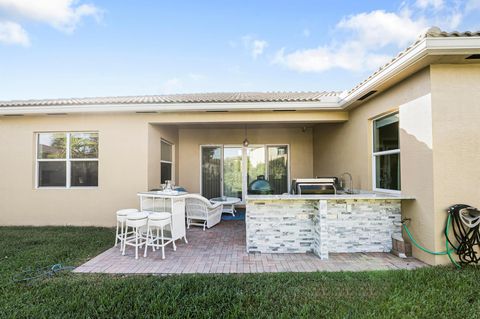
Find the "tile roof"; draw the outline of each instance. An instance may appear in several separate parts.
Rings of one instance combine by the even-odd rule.
[[[237,103],[260,102],[321,102],[327,100],[332,103],[332,99],[338,98],[339,100],[360,88],[367,82],[403,56],[412,50],[421,42],[427,38],[431,38],[480,37],[480,31],[470,32],[471,31],[461,32],[456,31],[450,32],[443,31],[437,27],[431,27],[427,31],[420,35],[416,41],[364,80],[348,91],[342,92],[338,91],[300,92],[230,92],[208,93],[177,94],[163,95],[129,96],[77,98],[55,99],[23,100],[0,101],[0,108],[5,107],[17,107],[68,106],[109,105],[164,104],[187,103]]]
[[[0,107],[11,107],[20,106],[24,107],[35,106],[63,106],[86,105],[132,104],[158,104],[181,103],[229,103],[262,102],[319,102],[326,97],[335,97],[339,96],[341,92],[325,92],[252,92],[208,93],[179,94],[167,95],[127,96],[111,97],[75,98],[60,99],[26,100],[0,101]]]
[[[480,31],[466,31],[462,32],[456,31],[449,32],[445,31],[442,30],[437,27],[431,27],[424,33],[420,36],[420,40],[426,37],[473,37],[480,36]],[[419,41],[418,39],[417,42]]]

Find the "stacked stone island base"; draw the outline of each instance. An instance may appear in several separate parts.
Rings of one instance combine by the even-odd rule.
[[[379,198],[371,199],[367,198],[351,199],[336,198],[319,199],[314,196],[305,197],[301,196],[251,196],[247,198],[246,217],[246,239],[248,252],[273,253],[301,253],[312,252],[323,259],[327,259],[329,253],[378,252],[390,252],[392,248],[392,235],[401,236],[401,228],[399,223],[401,219],[401,199]]]

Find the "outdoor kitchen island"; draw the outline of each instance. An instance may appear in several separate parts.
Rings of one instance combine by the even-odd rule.
[[[304,253],[311,252],[323,259],[328,259],[329,253],[378,252],[389,252],[392,248],[392,235],[401,233],[401,201],[414,199],[410,197],[392,194],[369,192],[359,192],[355,194],[317,195],[248,195],[246,199],[246,243],[248,252],[273,253]]]

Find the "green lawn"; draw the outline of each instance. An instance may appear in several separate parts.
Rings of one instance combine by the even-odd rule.
[[[304,273],[225,275],[137,276],[84,275],[68,273],[26,284],[12,283],[13,276],[29,267],[38,267],[59,263],[76,266],[112,245],[114,231],[103,228],[57,227],[0,227],[0,317],[11,318],[98,317],[182,317],[199,318],[277,317],[348,318],[367,317],[480,318],[480,270],[473,268],[458,271],[451,267],[440,267],[407,271],[387,271],[352,273]]]

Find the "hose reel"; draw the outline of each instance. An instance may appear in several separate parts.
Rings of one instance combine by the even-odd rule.
[[[461,265],[476,264],[480,264],[480,211],[477,209],[468,205],[462,204],[456,204],[449,208],[448,213],[451,218],[453,234],[455,239],[458,244],[456,251]],[[446,236],[447,242],[454,248],[454,244],[448,236]]]
[[[480,224],[480,211],[473,207],[465,207],[459,209],[458,213],[461,220],[467,227],[472,228],[473,228]],[[453,205],[450,209],[452,209]]]
[[[437,252],[426,249],[417,243],[410,232],[406,224],[411,219],[403,219],[402,224],[405,231],[413,244],[424,252],[435,255],[447,255],[453,264],[459,268],[464,265],[480,263],[480,210],[471,206],[463,204],[457,204],[452,206],[447,210],[448,214],[444,232],[446,239],[446,250],[441,252]],[[451,256],[454,251],[458,256],[458,262]],[[454,240],[450,238],[450,229],[452,229]]]

